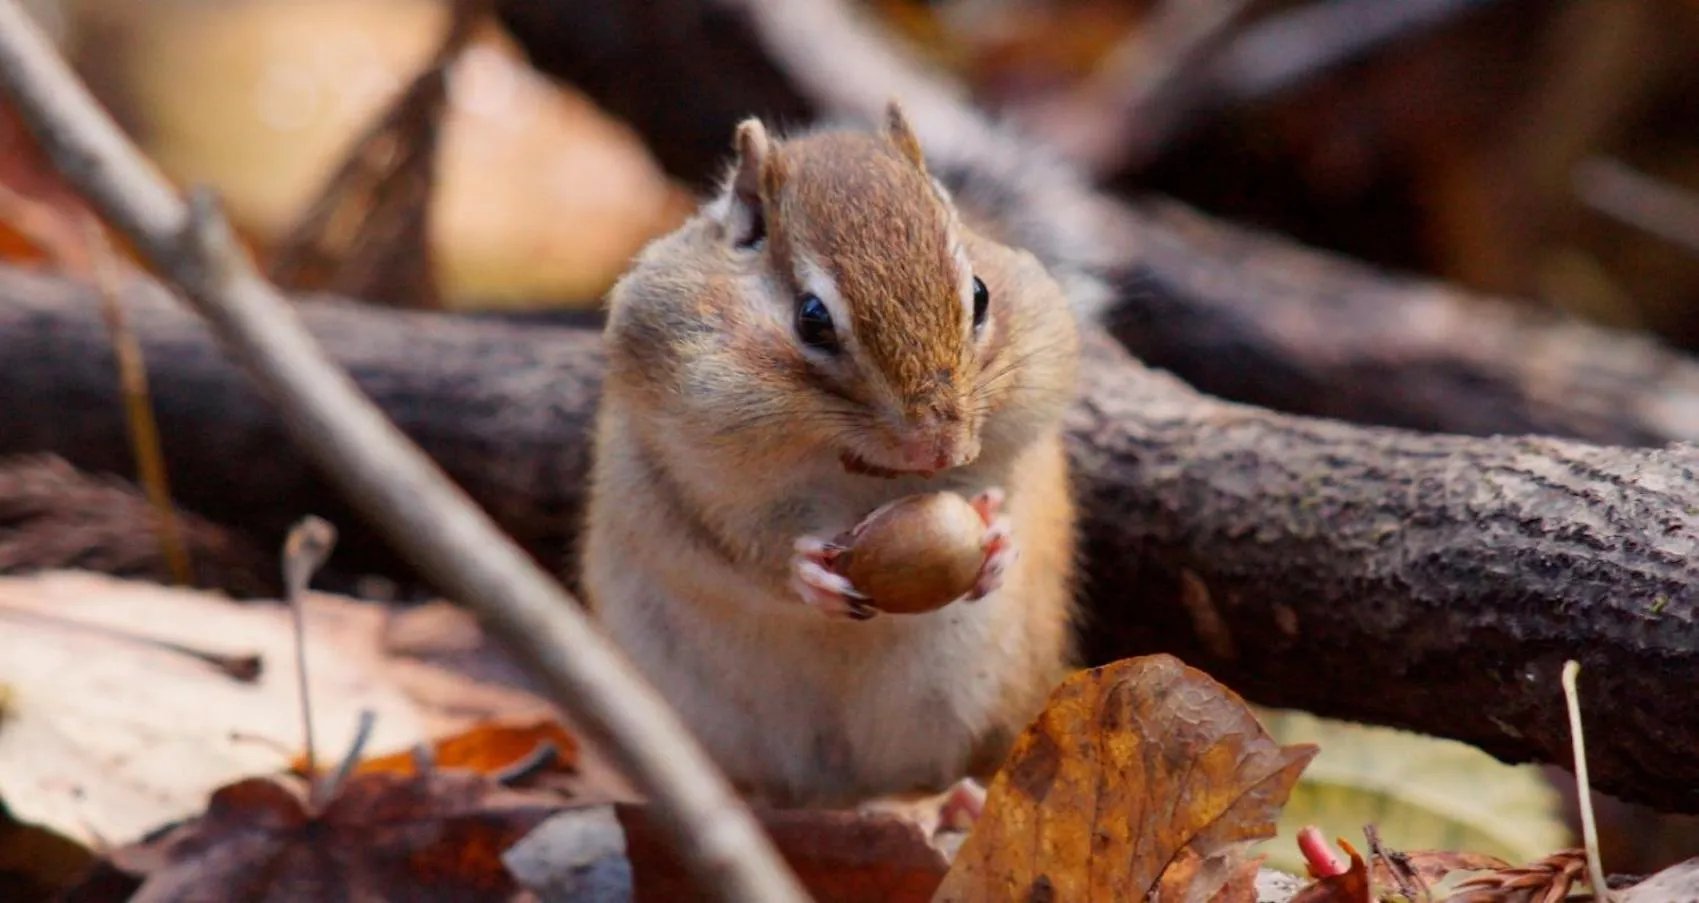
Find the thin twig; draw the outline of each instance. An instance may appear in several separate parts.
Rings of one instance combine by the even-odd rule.
[[[22,194],[0,182],[0,218],[22,234],[69,276],[91,281],[101,302],[102,316],[110,336],[139,481],[152,510],[162,554],[172,580],[183,587],[193,585],[194,577],[184,537],[172,500],[140,346],[123,315],[120,287],[124,270],[101,224],[79,201],[68,211]]]
[[[309,774],[310,800],[316,812],[338,795],[349,778],[355,772],[369,742],[376,720],[376,711],[364,707],[360,712],[355,736],[348,750],[338,764],[337,768],[324,781],[315,781]]]
[[[153,509],[162,555],[173,580],[180,586],[193,586],[194,573],[173,502],[157,423],[155,419],[141,347],[124,316],[121,297],[122,267],[101,223],[89,213],[82,213],[92,276],[101,296],[103,317],[110,332],[140,486]]]
[[[498,783],[511,786],[536,775],[549,768],[559,761],[559,750],[553,741],[545,739],[539,742],[527,755],[504,767],[491,772],[489,777]]]
[[[1600,855],[1596,824],[1592,806],[1592,795],[1588,773],[1577,685],[1580,663],[1570,659],[1564,665],[1561,674],[1561,682],[1566,703],[1572,738],[1578,801],[1589,875],[1596,899],[1600,903],[1609,903],[1612,898],[1607,886]]]
[[[1585,205],[1602,214],[1675,244],[1694,254],[1699,254],[1699,196],[1682,187],[1640,172],[1617,160],[1606,158],[1595,158],[1583,162],[1574,169],[1573,182],[1577,196]]]
[[[1263,101],[1372,53],[1395,41],[1417,37],[1486,5],[1489,0],[1323,0],[1236,26],[1248,4],[1234,0],[1183,0],[1159,6],[1146,25],[1120,43],[1087,79],[1063,99],[1037,102],[1033,133],[1095,173],[1142,166],[1184,135],[1225,110]]]
[[[309,783],[317,782],[318,776],[306,652],[307,638],[304,612],[307,593],[312,576],[328,558],[335,545],[337,531],[329,522],[315,516],[308,516],[292,527],[285,540],[282,556],[282,568],[285,590],[285,600],[290,610],[296,651],[297,690],[302,720],[304,748],[305,775]]]
[[[728,901],[806,900],[806,895],[752,815],[663,699],[593,626],[575,600],[495,526],[491,519],[367,399],[312,339],[283,295],[259,276],[207,194],[185,204],[105,114],[44,35],[13,0],[0,0],[0,84],[60,171],[132,241],[146,259],[179,286],[233,354],[274,398],[292,437],[423,574],[481,615],[494,634],[542,677],[553,699],[609,753],[652,801],[668,836],[703,886]]]
[[[1248,27],[1209,62],[1209,89],[1203,93],[1218,103],[1245,105],[1294,88],[1310,79],[1368,55],[1394,41],[1413,38],[1452,21],[1462,13],[1485,8],[1492,0],[1324,0],[1272,15]]]
[[[422,775],[427,774],[435,768],[436,763],[434,748],[427,742],[420,741],[410,748],[414,767],[416,772]]]
[[[1371,823],[1364,826],[1363,830],[1369,845],[1371,860],[1378,859],[1397,887],[1398,892],[1412,903],[1426,903],[1432,898],[1424,880],[1410,867],[1408,857],[1396,851],[1389,852],[1383,845],[1377,825]]]
[[[1080,86],[1058,101],[1053,112],[1043,114],[1035,130],[1070,157],[1099,173],[1144,163],[1167,141],[1193,105],[1193,95],[1206,87],[1202,73],[1213,52],[1226,41],[1251,0],[1170,0],[1159,5],[1146,21],[1115,46]]]

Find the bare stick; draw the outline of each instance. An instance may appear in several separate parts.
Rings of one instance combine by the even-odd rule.
[[[1680,187],[1635,170],[1618,160],[1606,158],[1596,158],[1581,163],[1573,174],[1575,189],[1583,203],[1602,214],[1636,227],[1681,247],[1691,253],[1699,254],[1699,198]]]
[[[1588,773],[1577,685],[1577,679],[1580,666],[1577,661],[1569,660],[1564,664],[1561,674],[1561,683],[1566,702],[1572,738],[1578,802],[1589,875],[1596,900],[1600,903],[1609,903],[1611,896],[1607,886],[1600,856],[1596,825],[1592,805],[1592,795]]]
[[[370,709],[362,709],[359,714],[355,737],[335,770],[323,782],[315,781],[309,774],[310,799],[314,808],[318,810],[336,796],[356,770],[367,746],[376,720],[376,712]]]
[[[286,602],[290,610],[295,639],[298,693],[303,729],[305,774],[309,784],[316,783],[318,777],[306,655],[306,632],[304,620],[305,597],[313,574],[320,568],[333,549],[336,541],[336,530],[329,522],[315,516],[305,517],[291,529],[284,544],[282,563]]]
[[[1398,39],[1411,39],[1488,4],[1479,0],[1354,0],[1345,3],[1319,2],[1273,14],[1248,28],[1210,62],[1208,94],[1218,103],[1247,104],[1293,88],[1307,80],[1369,54]]]
[[[109,242],[103,225],[78,202],[69,214],[40,201],[28,198],[0,183],[0,216],[49,256],[64,273],[90,280],[99,295],[102,314],[109,333],[139,481],[152,510],[158,542],[172,581],[182,586],[193,586],[194,580],[187,548],[172,501],[140,345],[124,317],[121,298],[123,268]],[[75,221],[80,221],[82,235],[77,234]]]
[[[15,0],[0,0],[0,83],[59,170],[127,236],[153,266],[170,277],[278,405],[292,437],[416,566],[452,596],[473,607],[498,636],[541,676],[553,697],[611,755],[653,802],[669,837],[700,882],[728,901],[806,900],[805,894],[749,811],[661,697],[593,626],[579,607],[353,385],[314,342],[284,298],[257,274],[206,194],[187,206],[111,121]]]
[[[1181,122],[1195,92],[1205,86],[1199,76],[1211,54],[1231,33],[1250,0],[1170,0],[1160,4],[1132,34],[1120,41],[1084,83],[1058,104],[1063,113],[1045,127],[1032,129],[1070,156],[1100,173],[1147,162]]]
[[[167,473],[158,428],[153,412],[146,371],[139,342],[126,321],[120,296],[123,270],[102,226],[92,215],[83,213],[87,246],[94,281],[102,300],[102,313],[111,336],[140,485],[153,509],[163,557],[174,580],[181,586],[193,586],[194,576],[187,549],[171,498]]]

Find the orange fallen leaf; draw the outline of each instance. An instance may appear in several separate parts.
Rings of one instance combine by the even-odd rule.
[[[578,745],[576,738],[558,723],[547,720],[515,725],[485,724],[459,734],[437,740],[432,745],[431,763],[434,767],[465,769],[489,776],[521,766],[539,754],[545,744],[552,746],[552,759],[538,766],[547,771],[572,772],[577,765]],[[417,773],[417,762],[411,750],[364,759],[354,769],[355,774],[386,773],[409,775]],[[291,773],[303,775],[307,766],[303,756],[291,762]]]
[[[1303,769],[1317,751],[1313,745],[1279,746],[1264,730],[1240,698],[1205,675],[1168,655],[1130,659],[1074,675],[1056,690],[1045,710],[1017,741],[1002,771],[992,782],[984,812],[934,899],[943,902],[1019,899],[1092,900],[1141,900],[1160,888],[1163,900],[1192,900],[1192,888],[1158,882],[1175,863],[1223,882],[1201,898],[1206,900],[1244,873],[1244,846],[1274,834],[1274,818]]]
[[[1258,903],[1256,877],[1266,857],[1259,856],[1248,858],[1236,855],[1237,849],[1204,858],[1188,848],[1181,851],[1163,872],[1149,899],[1154,903]]]
[[[916,823],[891,815],[848,811],[758,810],[755,814],[815,903],[924,903],[931,898],[948,865],[942,853],[930,844]],[[631,863],[636,903],[700,899],[704,897],[648,816],[646,806],[622,803],[614,807],[626,835],[627,855]]]
[[[1339,844],[1350,857],[1350,866],[1345,872],[1324,877],[1306,887],[1293,897],[1290,903],[1374,903],[1368,869],[1363,857],[1344,840],[1340,839]]]
[[[519,794],[468,772],[434,772],[423,777],[375,773],[351,777],[319,814],[309,808],[298,783],[254,777],[215,791],[205,814],[155,837],[113,852],[112,863],[118,870],[143,878],[130,903],[186,903],[193,900],[236,900],[265,903],[311,899],[323,903],[381,900],[442,901],[461,900],[518,901],[526,897],[501,862],[501,854],[561,807],[550,798]]]

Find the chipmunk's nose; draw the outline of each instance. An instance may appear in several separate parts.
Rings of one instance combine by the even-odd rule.
[[[976,459],[980,451],[978,440],[960,419],[929,412],[920,416],[907,418],[896,448],[902,469],[925,472],[936,472],[966,465]]]

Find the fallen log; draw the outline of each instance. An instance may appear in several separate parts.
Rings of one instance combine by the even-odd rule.
[[[1087,646],[1092,662],[1157,651],[1172,651],[1256,701],[1460,738],[1509,761],[1568,762],[1569,740],[1556,674],[1565,658],[1580,658],[1594,780],[1600,789],[1669,809],[1699,812],[1699,718],[1686,693],[1699,677],[1699,482],[1694,448],[1622,449],[1552,439],[1437,436],[1294,417],[1211,399],[1134,361],[1114,341],[1094,333],[1070,429],[1087,534]],[[301,314],[332,357],[531,553],[548,562],[566,562],[581,506],[589,419],[598,387],[601,353],[594,329],[366,308],[339,300],[302,300]],[[403,571],[287,441],[271,408],[189,314],[157,288],[137,283],[126,295],[129,319],[143,348],[176,496],[182,506],[273,545],[306,512],[329,516],[344,530],[336,557],[346,570]],[[58,279],[0,267],[0,455],[51,451],[87,471],[130,473],[122,407],[106,329],[94,294]]]

